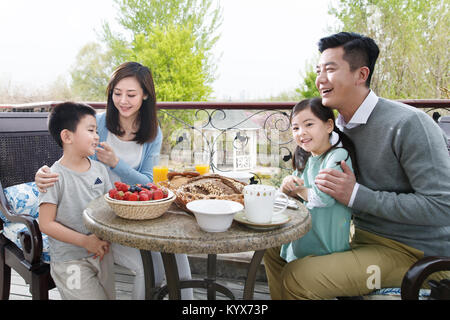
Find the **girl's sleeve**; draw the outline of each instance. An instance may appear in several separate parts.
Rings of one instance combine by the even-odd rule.
[[[334,198],[319,190],[314,182],[315,181],[311,181],[308,191],[308,200],[307,207],[311,209],[311,208],[316,207],[328,207],[333,205],[337,202]],[[344,159],[351,169],[352,167],[350,157],[348,157],[348,152],[342,148],[332,150],[324,159],[324,165],[320,167],[323,169],[328,168],[337,170],[342,172],[342,167],[341,169],[340,162]]]
[[[116,167],[111,170],[121,178],[122,182],[129,184],[145,184],[153,181],[153,167],[160,153],[162,142],[162,132],[159,127],[157,136],[154,141],[144,146],[144,151],[143,158],[139,167],[139,171],[132,168],[126,163],[120,159]]]

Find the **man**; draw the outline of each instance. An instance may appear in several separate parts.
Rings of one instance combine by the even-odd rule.
[[[343,172],[326,169],[318,175],[315,182],[319,189],[352,208],[355,227],[351,250],[322,256],[311,256],[296,260],[288,264],[279,257],[279,247],[267,251],[265,261],[272,298],[291,299],[328,299],[340,296],[351,296],[364,295],[380,287],[400,287],[403,276],[410,266],[424,256],[438,255],[450,257],[450,163],[444,134],[431,118],[421,111],[407,105],[377,97],[369,87],[379,50],[373,39],[353,33],[342,32],[319,40],[320,59],[318,64],[316,85],[322,97],[323,105],[339,110],[337,123],[355,144],[359,174],[358,181],[345,163],[341,163]],[[444,277],[442,273],[433,275],[437,279]]]

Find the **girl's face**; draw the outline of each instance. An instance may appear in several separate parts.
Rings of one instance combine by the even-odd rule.
[[[293,116],[292,121],[292,129],[293,137],[298,146],[315,156],[320,155],[330,148],[329,136],[334,127],[334,123],[332,119],[329,119],[325,122],[314,115],[310,108],[306,108]]]
[[[121,117],[125,118],[136,117],[142,104],[143,100],[147,98],[138,80],[134,77],[127,77],[119,81],[114,88],[113,91],[112,97],[114,105],[118,110]]]

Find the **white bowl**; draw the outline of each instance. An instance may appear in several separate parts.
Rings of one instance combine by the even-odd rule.
[[[249,172],[245,171],[230,171],[226,172],[219,172],[220,175],[230,178],[235,179],[241,182],[248,183],[250,182],[250,180],[253,176],[254,175]]]
[[[224,232],[230,227],[235,214],[243,209],[243,205],[237,202],[228,200],[196,200],[188,203],[186,206],[189,210],[193,212],[201,229],[208,232]]]

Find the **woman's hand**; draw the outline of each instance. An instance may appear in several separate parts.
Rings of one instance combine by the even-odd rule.
[[[97,154],[97,159],[101,162],[107,165],[112,168],[116,168],[115,167],[119,161],[119,159],[115,154],[112,148],[105,142],[101,142],[100,145],[102,147],[98,147],[96,148]]]
[[[49,167],[45,165],[42,167],[36,172],[35,177],[35,182],[38,188],[39,192],[44,193],[46,192],[48,188],[54,185],[58,180],[59,174],[57,173],[52,173]]]
[[[289,175],[284,178],[280,188],[281,191],[286,194],[290,196],[296,196],[300,190],[301,189],[303,189],[304,181],[300,178],[296,176],[292,175]]]

